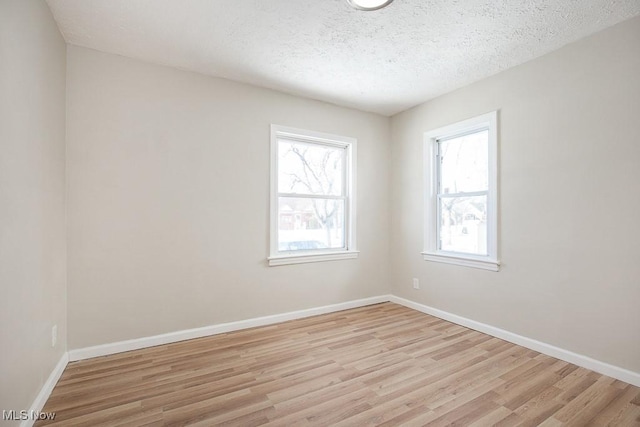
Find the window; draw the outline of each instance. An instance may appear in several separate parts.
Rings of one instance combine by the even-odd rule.
[[[497,112],[493,112],[425,133],[424,151],[425,159],[425,247],[423,254],[425,260],[447,263],[498,271],[499,265],[497,258]]]
[[[355,235],[355,173],[356,139],[272,125],[271,130],[271,232],[269,266],[333,260],[357,257]]]

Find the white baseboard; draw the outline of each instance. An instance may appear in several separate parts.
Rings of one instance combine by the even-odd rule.
[[[470,328],[504,340],[539,352],[544,354],[608,376],[625,382],[640,387],[640,373],[632,371],[619,367],[539,341],[516,334],[493,326],[476,321],[441,310],[392,295],[390,301],[445,320]]]
[[[597,372],[636,386],[640,386],[640,373],[621,368],[607,363],[489,325],[393,295],[382,295],[373,297],[308,309],[220,324],[108,344],[73,350],[63,354],[31,406],[31,413],[37,413],[41,411],[68,363],[74,361],[160,345],[266,325],[375,304],[389,301],[490,335]],[[19,426],[30,427],[35,423],[31,420],[25,420]]]
[[[61,376],[69,361],[68,353],[66,351],[61,357],[59,361],[45,382],[36,398],[32,404],[29,413],[32,414],[38,413],[42,410],[52,391]],[[31,427],[35,422],[35,420],[23,420],[19,427]]]
[[[160,345],[225,333],[239,330],[268,325],[323,314],[390,301],[391,295],[378,296],[329,305],[273,315],[202,327],[135,339],[71,350],[69,352],[69,361],[75,361]]]
[[[619,367],[530,338],[489,325],[425,305],[392,295],[383,295],[313,308],[203,327],[95,346],[68,351],[68,361],[75,361],[177,342],[181,341],[262,326],[359,307],[390,301],[416,310],[490,335],[539,352],[574,364],[640,387],[640,373],[635,372]]]

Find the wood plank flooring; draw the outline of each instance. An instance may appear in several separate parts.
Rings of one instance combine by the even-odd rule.
[[[202,426],[221,425],[252,426],[257,425],[290,426],[320,425],[353,426],[375,425],[384,426],[492,426],[587,426],[640,426],[640,388],[625,383],[501,340],[392,303],[385,303],[310,318],[71,363],[66,369],[43,410],[57,412],[54,422],[38,422],[36,426]]]

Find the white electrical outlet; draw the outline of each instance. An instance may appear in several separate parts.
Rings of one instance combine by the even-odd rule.
[[[420,289],[419,282],[420,281],[416,278],[413,278],[413,288],[416,289]]]
[[[54,347],[56,346],[57,340],[57,325],[55,325],[52,327],[51,334],[51,346]]]

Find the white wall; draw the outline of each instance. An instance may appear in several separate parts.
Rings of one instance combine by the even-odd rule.
[[[431,101],[392,118],[391,213],[392,293],[406,298],[638,372],[640,372],[640,135],[638,123],[640,116],[640,18],[635,18],[540,58]],[[499,273],[422,261],[422,144],[423,132],[493,110],[499,110],[500,256],[503,265]],[[413,291],[411,278],[419,278],[423,288]]]
[[[68,127],[67,134],[69,198],[69,345],[71,349],[318,306],[383,294],[388,291],[388,192],[389,122],[388,118],[259,88],[70,46],[68,50]],[[358,244],[361,250],[359,259],[273,267],[267,267],[269,216],[269,141],[271,123],[358,138]]]
[[[28,410],[43,384],[66,349],[66,260],[65,237],[65,44],[46,4],[38,0],[2,0],[0,4],[0,300],[2,304],[0,311],[0,410]],[[58,342],[55,348],[51,348],[51,327],[58,325]]]

